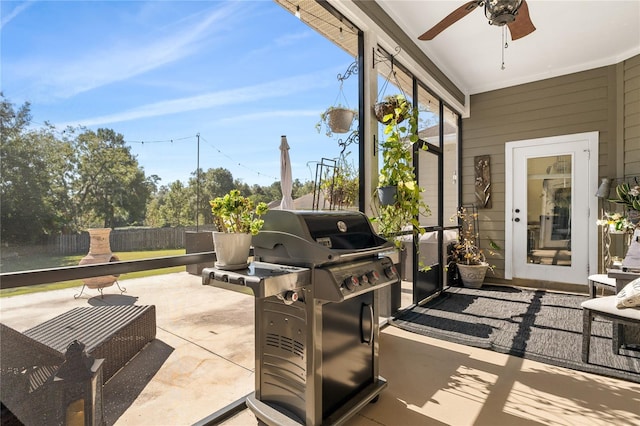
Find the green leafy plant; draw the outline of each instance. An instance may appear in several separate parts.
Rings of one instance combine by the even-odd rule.
[[[422,199],[421,193],[425,190],[418,185],[414,170],[412,152],[413,144],[418,141],[418,111],[414,109],[405,97],[399,95],[394,98],[397,102],[393,110],[382,118],[386,124],[384,130],[385,138],[381,145],[383,160],[383,165],[379,174],[379,187],[390,186],[396,186],[395,203],[388,205],[380,206],[378,217],[374,218],[378,225],[378,229],[381,236],[390,239],[400,235],[410,226],[413,235],[422,235],[425,231],[420,227],[418,215],[430,215],[430,209]],[[399,239],[395,238],[396,247],[402,249],[402,243]]]
[[[640,185],[634,185],[633,187],[628,183],[622,183],[616,186],[616,192],[618,199],[609,200],[616,203],[625,205],[628,208],[632,210],[640,211]]]
[[[240,191],[234,189],[222,197],[218,197],[209,201],[214,219],[214,224],[219,232],[232,233],[249,233],[256,236],[264,224],[264,220],[261,217],[267,212],[268,208],[267,204],[263,202],[258,203],[255,207],[253,202],[248,198],[241,195]]]

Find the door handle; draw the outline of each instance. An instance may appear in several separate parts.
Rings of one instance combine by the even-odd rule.
[[[360,329],[360,333],[361,343],[366,343],[367,345],[371,345],[373,341],[374,337],[374,311],[372,305],[363,303],[361,307]],[[364,329],[365,317],[365,313],[369,314],[370,327],[369,332],[367,337]]]

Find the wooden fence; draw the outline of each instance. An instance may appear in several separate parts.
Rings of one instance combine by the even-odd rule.
[[[110,234],[110,245],[112,252],[142,251],[147,250],[180,249],[185,248],[185,232],[196,232],[196,227],[177,227],[175,228],[135,228],[113,229]],[[46,244],[47,250],[50,254],[63,255],[86,254],[89,250],[90,241],[88,231],[77,234],[68,234],[49,237]],[[213,231],[213,225],[198,226],[198,231]]]

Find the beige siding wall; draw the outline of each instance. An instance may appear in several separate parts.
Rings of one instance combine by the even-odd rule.
[[[623,158],[626,173],[640,174],[640,94],[640,55],[616,66],[610,66],[471,96],[471,117],[463,120],[462,133],[462,203],[472,203],[474,199],[474,180],[473,157],[480,155],[491,155],[492,209],[479,209],[480,228],[483,247],[488,247],[488,240],[492,239],[504,248],[505,166],[505,142],[594,131],[599,132],[599,176],[613,176],[617,171],[619,160]],[[497,266],[493,276],[488,275],[487,281],[504,282],[504,253],[499,253],[489,260]],[[619,118],[624,113],[624,132]],[[624,83],[624,90],[619,89]]]
[[[624,80],[624,143],[623,168],[625,176],[636,175],[640,175],[640,55],[624,62],[623,66]]]

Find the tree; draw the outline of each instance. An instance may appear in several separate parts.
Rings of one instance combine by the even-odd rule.
[[[205,172],[200,172],[200,193],[198,198],[197,192],[195,173],[191,176],[195,176],[189,180],[189,188],[191,195],[191,205],[195,208],[197,199],[199,199],[199,204],[197,211],[199,215],[199,219],[198,223],[202,223],[209,224],[213,223],[213,219],[210,208],[209,201],[217,197],[223,196],[231,190],[236,188],[231,172],[227,169],[221,167],[219,168],[210,168]]]
[[[94,132],[88,129],[77,137],[75,149],[78,159],[77,179],[75,189],[82,211],[83,225],[111,227],[130,224],[143,221],[145,217],[145,210],[147,202],[151,194],[154,183],[146,178],[143,171],[125,143],[122,135],[117,133],[110,129],[101,129]]]
[[[0,191],[2,206],[0,218],[2,237],[6,242],[34,243],[44,235],[60,231],[72,227],[73,219],[65,214],[72,207],[68,195],[64,190],[69,169],[73,167],[71,162],[67,162],[65,157],[71,154],[69,142],[57,140],[50,125],[38,130],[28,130],[31,120],[29,102],[16,109],[0,92],[0,160],[2,167],[0,182]]]

